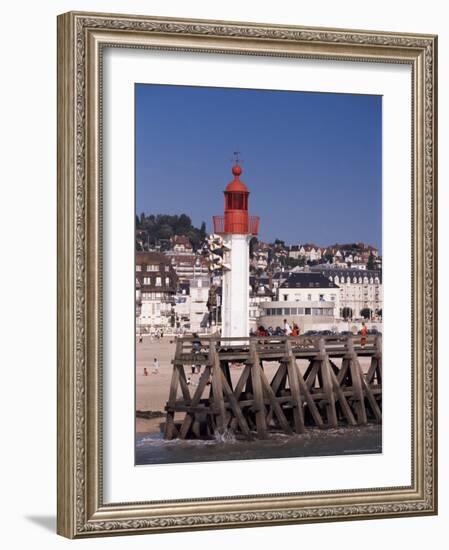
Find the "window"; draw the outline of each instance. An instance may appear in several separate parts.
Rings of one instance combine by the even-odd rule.
[[[310,294],[307,295],[307,300],[310,301],[312,300],[312,295]]]
[[[283,314],[286,315],[290,315],[290,308],[283,308]]]
[[[170,271],[170,267],[171,266],[167,265],[165,267],[165,272],[169,272]]]
[[[291,308],[290,310],[290,314],[293,315],[297,315],[297,308]]]
[[[325,300],[324,295],[325,294],[319,294],[319,301],[323,301]]]
[[[140,272],[141,270],[141,266],[140,265],[136,265],[136,271]]]
[[[288,294],[284,294],[283,297],[284,301],[288,301]]]
[[[310,315],[311,313],[311,308],[305,308],[305,315]]]
[[[158,286],[162,286],[162,282],[161,277],[156,277],[156,280],[155,285]]]
[[[281,316],[282,314],[282,308],[276,308],[275,311],[276,311],[276,315],[277,315]]]
[[[144,285],[151,285],[151,278],[149,277],[144,277],[143,280]]]
[[[335,294],[331,294],[331,301],[335,301],[336,299],[336,295]]]
[[[165,279],[165,285],[168,286],[170,285],[170,279],[171,278],[167,277]]]

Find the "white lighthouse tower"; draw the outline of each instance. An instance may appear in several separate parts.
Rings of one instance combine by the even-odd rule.
[[[223,262],[230,269],[225,269],[223,273],[222,304],[221,310],[222,322],[222,337],[246,337],[249,333],[249,243],[251,238],[258,234],[259,218],[248,216],[248,202],[249,192],[246,186],[240,179],[242,169],[238,162],[232,167],[233,180],[227,186],[224,192],[224,216],[214,216],[214,232],[221,235],[225,244]]]

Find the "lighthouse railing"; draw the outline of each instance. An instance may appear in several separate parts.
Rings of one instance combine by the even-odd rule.
[[[259,224],[260,220],[259,216],[250,216],[249,219],[249,233],[252,235],[258,235],[259,229]]]
[[[234,220],[230,227],[225,228],[225,216],[217,215],[213,217],[214,233],[218,234],[222,234],[227,232],[236,233],[248,233],[252,235],[257,235],[259,231],[259,227],[260,219],[258,216],[251,216],[243,220]]]
[[[221,216],[217,215],[213,217],[214,233],[219,234],[225,233],[224,232],[224,216]]]

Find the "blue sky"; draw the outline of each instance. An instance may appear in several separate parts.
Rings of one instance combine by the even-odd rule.
[[[278,237],[290,244],[312,242],[321,245],[343,242],[363,241],[381,248],[382,233],[381,206],[382,197],[381,166],[382,96],[155,85],[137,84],[135,88],[136,112],[136,213],[171,214],[187,213],[197,227],[204,219],[210,231],[212,215],[223,213],[223,190],[231,179],[232,155],[236,148],[241,152],[243,173],[241,177],[250,190],[250,214],[260,216],[260,240],[271,241]]]

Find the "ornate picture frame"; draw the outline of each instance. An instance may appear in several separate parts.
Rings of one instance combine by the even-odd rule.
[[[297,27],[246,23],[71,12],[58,17],[58,533],[69,538],[158,532],[257,526],[309,522],[429,515],[437,513],[437,229],[437,36],[428,35]],[[412,482],[410,486],[352,490],[327,490],[319,492],[271,494],[153,501],[150,493],[147,502],[104,503],[103,494],[102,398],[103,394],[102,311],[103,272],[102,267],[102,55],[105,47],[147,49],[297,58],[373,62],[410,65],[412,75],[412,229],[412,351],[412,439],[411,460]]]

